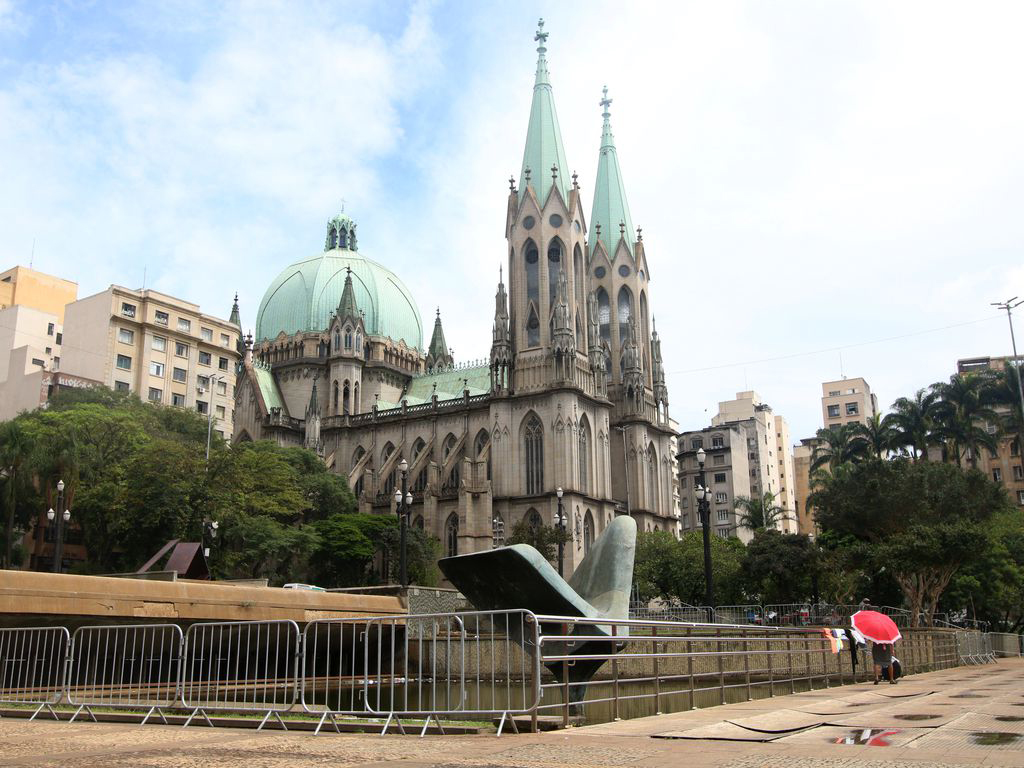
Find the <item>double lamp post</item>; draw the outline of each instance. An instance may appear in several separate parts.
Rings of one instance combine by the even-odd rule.
[[[714,608],[714,594],[713,590],[710,531],[710,502],[711,492],[707,485],[704,467],[707,454],[701,446],[696,453],[698,468],[697,484],[695,491],[702,528],[705,581],[706,589],[705,600],[707,607]]]
[[[407,487],[408,481],[408,462],[403,457],[397,465],[401,475],[401,486],[395,490],[394,498],[396,505],[396,512],[400,520],[400,573],[399,578],[402,589],[408,588],[407,559],[407,530],[413,502],[413,498]]]
[[[64,494],[65,484],[63,480],[59,480],[57,484],[57,512],[51,507],[47,512],[47,518],[52,523],[56,521],[56,528],[55,546],[52,571],[60,574],[63,556],[64,526],[70,520],[71,514],[69,509],[64,508]]]

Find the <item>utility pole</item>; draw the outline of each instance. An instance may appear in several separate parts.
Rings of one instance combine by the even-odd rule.
[[[1021,379],[1022,375],[1022,367],[1019,363],[1015,341],[1015,337],[1012,316],[1012,310],[1024,303],[1024,299],[1020,299],[1016,296],[1003,302],[993,302],[992,306],[1005,310],[1007,314],[1010,330],[1013,355],[1013,363],[1017,373],[1018,395],[1020,399],[1022,418],[1024,418],[1024,383]],[[1024,442],[1024,438],[1018,432],[1018,442]],[[1024,453],[1024,445],[1019,445],[1020,450]],[[1020,426],[1024,429],[1024,424]]]

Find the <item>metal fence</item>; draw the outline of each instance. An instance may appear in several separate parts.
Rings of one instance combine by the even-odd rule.
[[[0,705],[34,705],[34,715],[63,703],[77,707],[71,719],[98,706],[145,711],[144,724],[155,714],[166,723],[165,711],[184,710],[186,726],[198,718],[213,726],[209,711],[262,714],[261,729],[273,718],[285,729],[285,713],[319,716],[317,734],[328,721],[339,731],[338,717],[361,717],[403,732],[411,719],[422,723],[421,736],[433,721],[443,732],[442,720],[499,720],[499,733],[526,715],[535,729],[543,716],[566,723],[580,715],[593,722],[675,711],[872,679],[873,667],[863,648],[833,653],[823,630],[806,627],[544,616],[518,610],[316,620],[301,629],[292,621],[216,622],[191,625],[185,633],[173,624],[85,627],[70,636],[64,628],[0,630]],[[972,630],[905,629],[897,650],[905,674],[989,661],[1020,652],[1020,636],[986,634]],[[751,606],[729,606],[718,615],[751,616]]]
[[[1019,657],[1024,655],[1024,635],[1005,633],[1000,633],[993,632],[988,633],[994,655],[998,657]]]
[[[22,628],[0,629],[0,703],[36,706],[32,720],[45,708],[57,719],[53,706],[59,703],[65,694],[66,684],[66,658],[70,644],[70,636],[68,630],[62,627],[47,628]]]

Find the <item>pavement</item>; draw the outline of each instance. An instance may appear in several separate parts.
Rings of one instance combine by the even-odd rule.
[[[432,767],[573,768],[594,766],[762,768],[954,768],[962,766],[1024,766],[1024,660],[1014,659],[988,665],[965,667],[911,676],[894,685],[856,684],[703,709],[538,734],[451,736],[391,736],[294,733],[217,728],[77,722],[73,724],[0,718],[0,765],[60,766],[64,768],[230,766],[261,768],[316,765]]]

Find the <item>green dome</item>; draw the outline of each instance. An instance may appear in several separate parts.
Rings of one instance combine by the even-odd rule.
[[[367,334],[387,337],[422,350],[422,325],[419,312],[411,293],[394,273],[357,252],[343,248],[333,248],[308,259],[294,263],[282,271],[268,288],[261,302],[256,323],[256,340],[274,339],[280,332],[291,335],[301,331],[322,331],[327,329],[341,299],[347,271],[351,269],[356,300],[360,311],[364,313]]]

